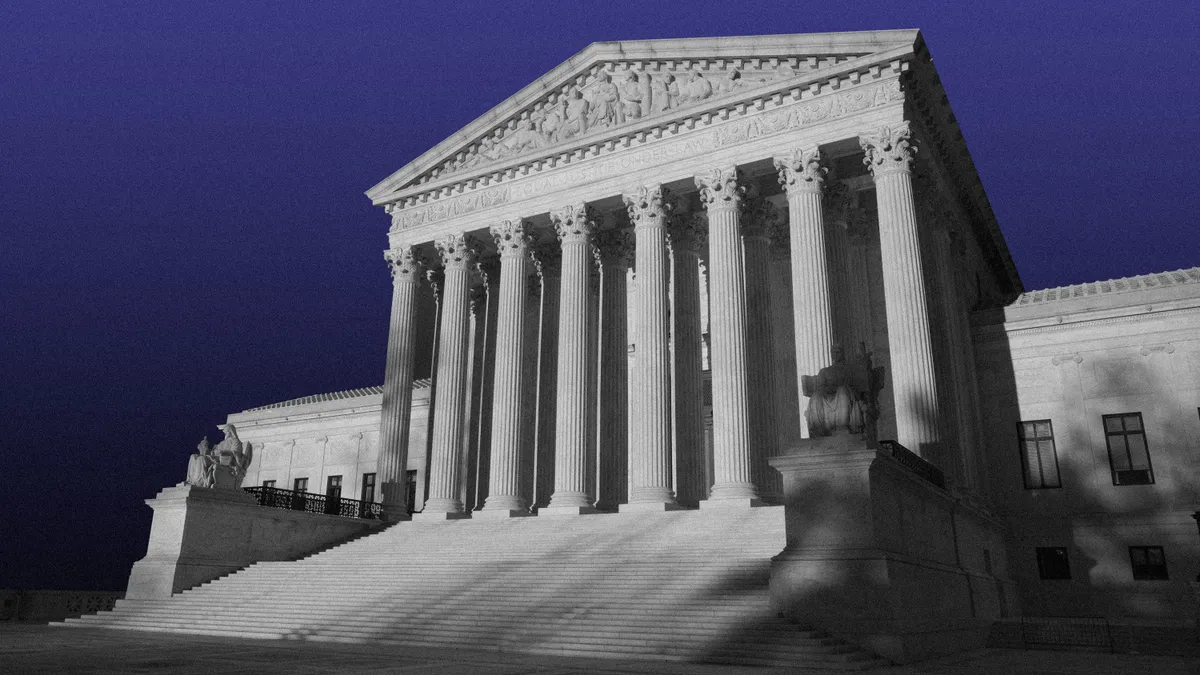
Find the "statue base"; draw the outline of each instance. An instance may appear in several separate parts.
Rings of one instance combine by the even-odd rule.
[[[382,525],[383,521],[355,519],[259,506],[254,496],[240,489],[204,488],[182,484],[162,490],[155,498],[145,501],[154,511],[147,554],[133,565],[125,598],[130,601],[164,598],[241,569],[255,562],[295,559]]]
[[[995,519],[916,475],[859,436],[848,434],[805,440],[768,462],[783,475],[787,548],[773,559],[770,582],[772,606],[779,614],[818,627],[900,664],[984,646],[991,621],[1015,611],[1015,586],[1008,578],[1002,525]]]

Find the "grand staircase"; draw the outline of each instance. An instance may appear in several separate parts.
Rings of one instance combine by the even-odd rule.
[[[240,637],[383,643],[565,655],[847,669],[871,668],[887,663],[825,634],[777,618],[769,609],[768,578],[770,558],[785,547],[782,506],[749,509],[690,511],[397,524],[383,531],[293,562],[264,562],[160,601],[119,601],[112,611],[71,619],[61,625]]]

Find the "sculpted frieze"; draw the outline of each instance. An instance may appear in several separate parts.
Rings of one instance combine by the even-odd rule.
[[[903,96],[898,79],[894,78],[820,96],[759,113],[748,112],[743,116],[690,130],[680,127],[676,134],[659,138],[648,136],[638,144],[644,147],[632,151],[616,147],[611,154],[588,160],[576,167],[556,169],[512,182],[408,207],[394,206],[392,212],[392,232],[414,228],[499,206],[526,198],[534,197],[569,186],[584,184],[670,161],[676,158],[696,155],[817,124],[901,100]]]
[[[706,60],[694,65],[687,62],[611,63],[600,65],[495,129],[436,168],[433,173],[445,176],[509,159],[635,121],[687,108],[741,89],[753,88],[782,79],[796,77],[798,64],[787,61],[756,60],[748,64],[741,60]]]

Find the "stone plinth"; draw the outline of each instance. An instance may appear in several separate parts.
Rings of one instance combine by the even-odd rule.
[[[768,460],[783,476],[787,539],[787,548],[773,559],[770,584],[773,609],[788,617],[818,626],[894,661],[901,663],[984,646],[989,624],[1004,612],[995,596],[1005,574],[1002,563],[995,569],[986,569],[1004,557],[1003,537],[998,523],[912,473],[893,458],[870,447],[858,436],[846,435],[802,440],[786,454]]]
[[[154,510],[147,555],[133,565],[125,598],[132,601],[165,598],[260,561],[273,561],[294,559],[382,525],[380,521],[354,519],[259,506],[254,496],[241,490],[215,488],[211,489],[181,485],[162,490],[155,498],[146,501]]]

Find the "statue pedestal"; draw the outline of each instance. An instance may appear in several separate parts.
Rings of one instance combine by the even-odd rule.
[[[254,496],[240,489],[204,488],[182,484],[162,490],[155,498],[145,501],[154,511],[147,554],[133,565],[125,598],[129,601],[164,598],[233,572],[259,561],[294,559],[382,525],[382,521],[355,519],[259,506]]]
[[[902,663],[984,646],[990,623],[1007,611],[1001,609],[1008,601],[1000,585],[1006,577],[1003,533],[998,522],[913,473],[854,434],[802,440],[788,453],[768,460],[783,476],[787,548],[773,559],[770,584],[773,608],[781,615],[826,630],[896,662]]]

